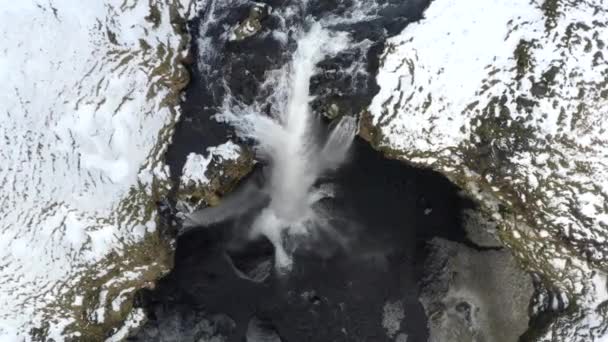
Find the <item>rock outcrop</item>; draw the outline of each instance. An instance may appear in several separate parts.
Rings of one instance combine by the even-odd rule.
[[[483,341],[506,342],[518,341],[519,337],[528,329],[528,308],[534,289],[531,276],[521,269],[508,250],[493,250],[477,251],[461,244],[440,239],[434,239],[431,243],[431,252],[425,267],[425,276],[421,293],[421,301],[429,318],[430,342],[453,341]]]
[[[229,141],[221,145],[207,148],[207,156],[194,153],[189,154],[183,169],[177,194],[177,209],[183,213],[189,213],[208,206],[214,206],[218,204],[222,196],[230,192],[237,185],[238,181],[250,172],[253,166],[253,155],[251,151]]]
[[[248,16],[234,28],[230,38],[231,40],[240,41],[248,38],[258,33],[263,27],[262,22],[270,13],[272,9],[269,5],[262,3],[254,3],[249,12]]]

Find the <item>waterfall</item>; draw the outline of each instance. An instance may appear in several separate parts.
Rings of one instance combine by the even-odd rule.
[[[256,192],[263,194],[253,196],[251,191],[247,191],[253,201],[257,198],[268,198],[268,204],[260,212],[250,227],[249,234],[251,238],[266,236],[275,246],[275,261],[278,270],[289,270],[293,261],[285,246],[285,239],[296,236],[305,236],[318,227],[316,209],[312,205],[325,196],[314,190],[314,185],[321,175],[340,166],[343,162],[356,133],[356,119],[352,117],[342,117],[322,144],[318,138],[320,125],[310,107],[310,81],[316,70],[316,65],[327,56],[335,55],[346,47],[349,41],[346,33],[331,32],[318,23],[313,23],[307,31],[298,38],[296,50],[290,62],[280,69],[270,72],[264,85],[270,95],[263,107],[259,102],[248,106],[234,103],[234,99],[227,98],[223,111],[216,119],[232,124],[241,138],[254,140],[257,155],[267,161],[269,170],[266,184]],[[192,214],[189,218],[188,225],[198,225],[215,221],[213,211],[223,213],[215,216],[223,218],[233,210],[238,213],[239,208],[226,208],[220,209],[208,209]],[[262,110],[270,105],[270,114]],[[241,203],[244,201],[227,201],[227,203]]]

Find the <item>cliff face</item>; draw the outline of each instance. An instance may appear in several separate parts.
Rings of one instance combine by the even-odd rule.
[[[494,1],[474,3],[450,0],[435,0],[427,10],[424,20],[409,26],[400,34],[389,40],[383,55],[377,81],[381,88],[362,121],[362,135],[390,157],[401,159],[442,172],[482,202],[485,208],[499,223],[501,237],[527,268],[541,275],[567,298],[561,302],[569,309],[546,332],[543,339],[587,340],[604,334],[606,317],[600,304],[607,299],[605,272],[608,268],[608,116],[608,66],[606,62],[608,29],[608,9],[604,1]]]

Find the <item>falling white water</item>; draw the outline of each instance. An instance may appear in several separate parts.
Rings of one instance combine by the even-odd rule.
[[[346,40],[344,36],[332,37],[317,23],[299,42],[289,70],[288,86],[290,90],[287,97],[287,108],[280,113],[278,132],[268,132],[280,138],[272,148],[268,156],[272,159],[271,192],[271,203],[269,207],[279,218],[291,221],[296,221],[306,214],[308,206],[308,193],[310,188],[323,169],[313,137],[313,117],[308,103],[311,99],[309,95],[310,78],[314,75],[315,66],[325,55],[339,51],[345,46]],[[256,137],[261,140],[264,136]],[[340,135],[346,134],[340,131]]]
[[[356,132],[356,120],[352,117],[343,117],[335,126],[323,146],[317,142],[316,119],[310,108],[310,80],[316,70],[316,64],[326,57],[337,53],[347,47],[348,39],[346,33],[333,33],[323,28],[319,23],[315,23],[298,41],[297,49],[293,56],[291,63],[267,75],[267,80],[263,87],[274,90],[268,100],[272,106],[271,115],[263,113],[259,104],[243,107],[227,105],[223,114],[217,118],[231,123],[242,137],[252,139],[257,143],[258,154],[268,160],[270,169],[268,182],[263,189],[270,201],[257,217],[251,227],[250,233],[252,237],[264,235],[274,244],[276,265],[279,270],[288,270],[292,263],[291,257],[284,247],[284,239],[289,236],[306,234],[317,225],[315,211],[312,204],[323,197],[313,190],[314,183],[324,172],[337,168],[344,160]],[[205,213],[198,213],[190,219],[196,223],[205,222],[199,218]]]

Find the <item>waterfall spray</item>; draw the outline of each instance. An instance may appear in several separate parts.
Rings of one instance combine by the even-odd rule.
[[[323,173],[336,168],[343,162],[356,133],[356,120],[352,117],[343,117],[335,126],[323,144],[318,143],[314,124],[316,119],[310,108],[310,80],[315,72],[316,64],[328,55],[334,55],[345,48],[348,42],[347,34],[341,33],[331,33],[318,23],[314,23],[308,32],[300,37],[292,61],[280,69],[272,72],[263,86],[273,90],[267,101],[271,105],[270,115],[261,110],[262,106],[258,103],[249,106],[237,105],[227,99],[223,112],[218,118],[232,124],[241,137],[253,140],[256,144],[257,153],[269,162],[269,176],[267,182],[260,191],[269,199],[268,204],[259,214],[252,224],[249,233],[252,238],[261,235],[265,236],[274,244],[276,265],[278,270],[287,270],[291,267],[292,261],[290,254],[284,247],[284,239],[289,236],[305,235],[317,226],[315,209],[312,205],[322,197],[313,189],[313,185]],[[204,218],[206,213],[203,211],[190,216],[189,220],[192,225],[213,221]]]

